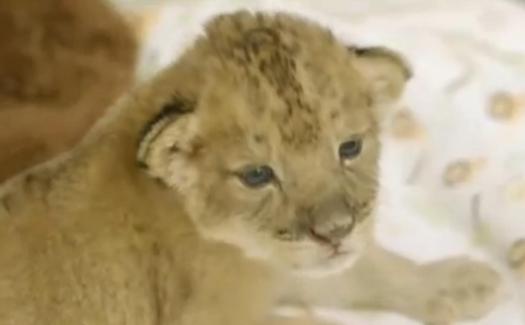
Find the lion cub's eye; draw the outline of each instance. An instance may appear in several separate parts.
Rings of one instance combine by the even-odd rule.
[[[273,181],[275,176],[272,168],[263,164],[262,166],[256,166],[248,167],[237,173],[238,176],[245,185],[252,188],[256,188],[264,186]]]
[[[361,153],[362,147],[362,143],[361,139],[352,139],[354,140],[347,141],[341,144],[338,151],[339,156],[341,160],[348,160],[352,159],[356,157]]]

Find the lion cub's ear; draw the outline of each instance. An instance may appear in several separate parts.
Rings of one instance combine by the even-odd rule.
[[[139,142],[137,153],[137,161],[150,175],[161,180],[168,185],[174,187],[181,189],[188,185],[194,172],[191,165],[191,160],[196,154],[200,147],[197,142],[197,119],[194,110],[194,102],[178,97],[172,99],[163,107],[161,111],[150,120],[143,130]]]
[[[389,104],[396,101],[401,95],[404,89],[406,82],[411,78],[412,74],[411,70],[404,58],[395,51],[382,47],[366,47],[362,48],[352,47],[348,49],[355,55],[355,66],[362,75],[369,81],[372,93],[372,98],[375,105],[380,105]]]

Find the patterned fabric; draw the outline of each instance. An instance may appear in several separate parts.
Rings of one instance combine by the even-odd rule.
[[[368,45],[379,44],[391,47],[404,54],[413,67],[414,75],[402,101],[387,127],[383,160],[383,189],[376,237],[387,247],[421,261],[429,261],[458,254],[468,254],[491,262],[506,274],[508,292],[504,303],[485,319],[467,324],[501,324],[516,325],[525,323],[525,113],[525,9],[517,2],[498,0],[380,0],[268,1],[214,0],[210,1],[173,2],[163,6],[149,26],[138,76],[144,80],[172,61],[201,30],[202,22],[215,13],[238,8],[260,8],[300,13],[331,27],[338,36],[350,44]],[[348,313],[321,311],[348,324],[417,324],[400,316],[381,313]]]

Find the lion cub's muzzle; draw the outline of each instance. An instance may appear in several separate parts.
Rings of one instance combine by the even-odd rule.
[[[351,233],[354,227],[355,222],[353,217],[346,215],[348,216],[342,217],[338,220],[331,221],[318,223],[313,225],[309,227],[308,231],[308,235],[315,241],[323,245],[327,245],[332,246],[335,250],[340,246],[342,241]]]
[[[328,246],[337,249],[342,243],[345,238],[351,233],[355,226],[357,218],[353,215],[352,211],[346,201],[343,197],[335,197],[323,200],[320,204],[312,205],[305,205],[295,210],[294,225],[287,229],[281,229],[281,232],[291,234],[290,239],[303,239],[308,238],[322,245]]]

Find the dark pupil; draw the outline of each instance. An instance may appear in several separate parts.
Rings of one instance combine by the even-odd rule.
[[[252,187],[256,187],[264,185],[272,181],[274,176],[273,170],[268,166],[257,166],[259,167],[254,167],[246,170],[241,174],[241,178],[246,185]]]
[[[359,140],[353,140],[343,143],[339,148],[339,155],[341,159],[350,159],[355,157],[360,154],[361,150],[361,141]]]

